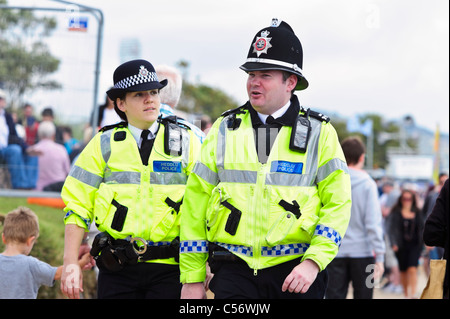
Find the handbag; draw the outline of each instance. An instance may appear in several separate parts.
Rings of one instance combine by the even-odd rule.
[[[431,259],[430,262],[430,272],[427,283],[421,295],[420,299],[443,299],[443,287],[446,268],[446,264],[447,260],[445,259],[435,260]]]

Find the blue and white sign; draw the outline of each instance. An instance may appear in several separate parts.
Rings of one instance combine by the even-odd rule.
[[[70,31],[87,31],[88,25],[88,17],[74,16],[69,18],[68,29]]]

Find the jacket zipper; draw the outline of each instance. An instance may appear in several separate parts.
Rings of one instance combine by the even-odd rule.
[[[255,229],[254,236],[254,262],[253,266],[254,270],[254,276],[257,276],[258,271],[260,267],[261,249],[261,231],[264,220],[264,200],[266,196],[265,185],[265,170],[266,164],[260,164],[257,176],[255,196],[256,203],[254,213],[254,225]]]

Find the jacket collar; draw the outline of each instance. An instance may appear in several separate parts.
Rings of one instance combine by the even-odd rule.
[[[285,113],[281,117],[275,118],[275,123],[279,124],[283,126],[294,126],[297,116],[300,111],[300,105],[297,96],[293,95],[290,100],[291,104]],[[259,126],[264,124],[261,120],[256,110],[252,106],[249,101],[247,102],[248,110],[249,110],[253,126]]]

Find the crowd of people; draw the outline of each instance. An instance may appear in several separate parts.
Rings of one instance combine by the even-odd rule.
[[[422,184],[394,180],[386,177],[375,180],[363,169],[366,151],[363,141],[357,136],[351,136],[342,141],[342,146],[350,172],[352,188],[352,213],[348,228],[336,258],[329,264],[328,269],[330,279],[326,297],[330,299],[342,299],[348,297],[351,283],[353,298],[358,299],[372,299],[375,286],[382,289],[386,293],[403,294],[405,298],[417,298],[421,295],[418,289],[418,266],[422,263],[425,276],[429,276],[429,259],[442,259],[444,251],[442,247],[426,246],[423,237],[425,223],[433,208],[440,191],[448,177],[448,173],[441,173],[437,184],[432,183],[424,189]],[[369,273],[372,278],[368,283]]]
[[[435,205],[438,196],[448,177],[448,173],[441,172],[438,183],[431,183],[426,187],[413,183],[401,183],[386,179],[380,182],[380,201],[382,216],[383,231],[386,250],[385,257],[385,265],[386,269],[384,290],[391,293],[403,293],[406,298],[417,298],[421,292],[417,290],[418,280],[418,266],[422,263],[425,276],[429,276],[429,259],[442,259],[444,252],[443,246],[437,247],[427,245],[423,238],[425,224]]]
[[[0,169],[4,169],[0,175],[0,188],[5,188],[48,191],[60,191],[74,161],[92,137],[92,114],[90,120],[83,129],[82,139],[74,138],[71,126],[67,125],[62,126],[56,125],[53,110],[50,106],[42,111],[40,120],[34,115],[33,106],[27,102],[21,110],[22,116],[15,112],[10,113],[5,110],[7,105],[7,97],[6,92],[0,89]],[[162,105],[159,113],[165,117],[173,115],[186,115],[176,109],[181,94],[182,84],[181,74],[176,68],[165,65],[158,65],[156,70],[161,79],[168,79],[169,83],[167,91],[161,94]],[[105,126],[117,124],[122,120],[114,109],[114,105],[111,99],[106,95],[105,102],[98,107],[96,132]],[[211,118],[205,114],[191,122],[181,119],[179,121],[189,126],[202,141],[211,126]]]
[[[142,59],[125,62],[116,68],[105,104],[99,108],[97,134],[79,147],[69,130],[55,127],[52,113],[44,109],[40,123],[33,119],[28,105],[21,138],[11,115],[4,111],[6,95],[0,91],[0,128],[0,155],[10,171],[13,187],[59,190],[65,203],[65,230],[64,263],[62,267],[46,267],[41,280],[28,287],[34,297],[39,284],[50,284],[53,278],[61,279],[61,292],[69,298],[80,298],[83,279],[81,269],[95,262],[98,268],[98,298],[165,298],[203,299],[209,288],[217,299],[323,299],[347,298],[349,285],[353,287],[354,298],[371,299],[377,281],[384,279],[386,289],[400,289],[406,298],[418,298],[417,276],[419,260],[448,258],[448,174],[441,174],[439,183],[425,194],[418,191],[417,185],[388,180],[375,181],[364,169],[365,145],[359,137],[352,136],[340,141],[328,116],[301,106],[295,91],[305,90],[309,84],[302,72],[303,53],[300,41],[286,22],[273,19],[271,25],[260,30],[253,38],[245,63],[239,67],[247,73],[247,91],[249,99],[243,106],[225,112],[211,125],[209,117],[202,117],[201,128],[174,116],[181,89],[181,78],[176,70],[166,67],[156,67]],[[21,208],[6,215],[4,237],[6,248],[0,260],[12,270],[20,255],[28,255],[38,234],[36,227],[23,228],[21,239],[11,237],[10,228],[26,219],[36,222],[35,216],[26,209]],[[19,177],[26,174],[29,167],[35,175],[35,185],[24,185]],[[88,257],[84,245],[95,224],[97,233]],[[0,296],[13,297],[16,292],[0,282]],[[75,164],[70,170],[70,156]],[[33,260],[32,268],[40,265]]]
[[[2,178],[0,182],[2,188],[48,191],[60,191],[62,184],[70,171],[70,153],[80,145],[71,135],[71,127],[56,126],[52,107],[45,108],[41,113],[40,121],[34,116],[32,105],[26,103],[23,107],[23,118],[19,117],[16,112],[11,114],[5,110],[7,102],[7,97],[4,91],[0,89],[0,169],[2,169]]]

